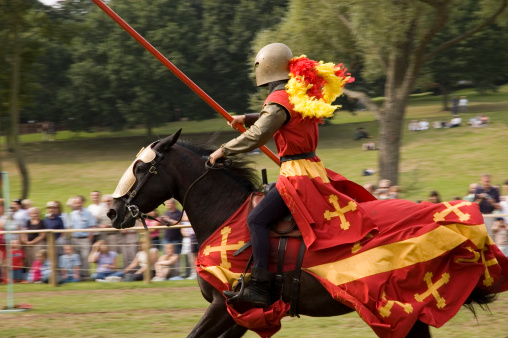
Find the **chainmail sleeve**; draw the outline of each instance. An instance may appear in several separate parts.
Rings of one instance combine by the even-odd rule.
[[[275,133],[286,121],[288,115],[285,108],[278,104],[274,103],[267,103],[264,107],[255,123],[241,135],[234,139],[226,143],[221,146],[225,155],[230,155],[247,152],[251,151],[267,143],[272,138]]]

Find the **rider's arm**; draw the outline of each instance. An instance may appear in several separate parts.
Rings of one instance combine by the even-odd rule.
[[[257,148],[267,143],[277,130],[284,125],[288,116],[286,109],[280,105],[275,103],[268,103],[263,109],[255,123],[246,131],[238,137],[221,146],[225,155],[248,152]],[[247,126],[247,117],[245,123]]]

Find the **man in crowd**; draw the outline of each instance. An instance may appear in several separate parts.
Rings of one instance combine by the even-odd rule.
[[[80,256],[82,267],[82,277],[87,278],[90,276],[89,271],[88,256],[90,252],[93,238],[93,232],[85,231],[96,226],[96,220],[90,211],[83,207],[85,200],[84,196],[76,196],[73,200],[74,209],[70,214],[69,228],[83,230],[81,231],[71,233],[71,243]]]

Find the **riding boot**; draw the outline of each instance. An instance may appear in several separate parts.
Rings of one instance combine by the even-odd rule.
[[[255,307],[267,307],[270,303],[270,297],[269,293],[272,276],[272,273],[263,268],[257,267],[253,267],[249,284],[245,288],[243,292],[225,291],[223,292],[229,303],[242,302],[249,303]]]

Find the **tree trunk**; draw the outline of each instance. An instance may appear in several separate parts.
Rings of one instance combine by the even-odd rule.
[[[19,37],[19,22],[15,20],[16,21],[13,28],[14,37],[13,42],[14,47],[13,50],[12,65],[11,84],[10,107],[10,128],[9,132],[11,137],[11,147],[17,163],[20,174],[22,177],[22,189],[21,198],[24,199],[28,197],[29,187],[29,177],[28,170],[23,157],[19,140],[19,104],[18,102],[19,98],[20,80],[21,58],[21,43]]]

